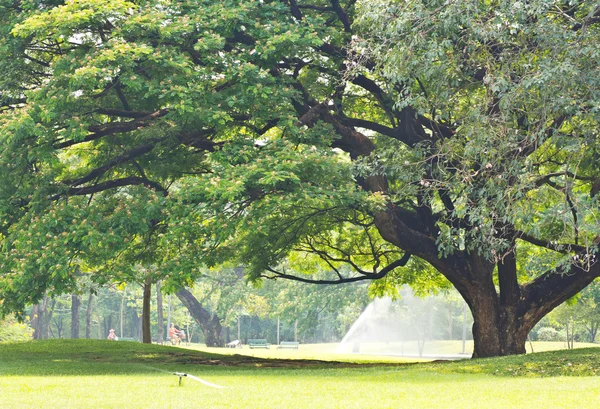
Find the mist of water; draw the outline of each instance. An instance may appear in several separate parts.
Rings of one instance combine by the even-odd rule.
[[[220,389],[225,389],[226,387],[211,383],[195,376],[194,375],[186,374],[187,377],[191,379],[201,383],[207,386]]]
[[[458,358],[468,356],[472,351],[471,332],[472,319],[469,313],[464,314],[462,301],[456,296],[452,298],[439,296],[417,297],[407,288],[403,288],[400,299],[393,301],[389,298],[377,298],[371,302],[351,327],[336,350],[341,353],[355,353],[397,355],[410,357],[443,358]]]

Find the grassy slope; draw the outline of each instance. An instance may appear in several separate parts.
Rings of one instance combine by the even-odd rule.
[[[277,361],[263,361],[237,356],[222,356],[175,348],[124,342],[73,340],[50,341],[0,345],[0,408],[146,408],[331,408],[482,408],[596,408],[600,398],[600,362],[600,348],[550,352],[517,357],[410,365],[354,366],[325,363],[312,364]],[[225,385],[228,389],[213,389],[186,379],[183,387],[178,387],[173,371],[188,372],[214,383]]]

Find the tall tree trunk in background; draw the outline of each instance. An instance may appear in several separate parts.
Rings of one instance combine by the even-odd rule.
[[[124,303],[126,295],[126,291],[124,288],[123,292],[120,309],[120,337],[123,337],[123,327],[124,309]]]
[[[59,318],[55,320],[55,324],[57,332],[57,338],[62,339],[63,337],[63,332],[64,326],[63,317],[59,317]]]
[[[136,338],[134,339],[139,340],[142,338],[140,337],[141,331],[141,324],[140,315],[139,317],[135,308],[131,308],[130,310],[131,314],[131,322],[130,329],[131,337]]]
[[[163,310],[163,302],[161,290],[161,283],[159,280],[156,284],[157,300],[157,344],[163,344],[164,325]]]
[[[34,331],[33,336],[34,339],[47,339],[49,332],[49,324],[47,314],[48,303],[49,299],[47,295],[45,295],[42,301],[34,306],[32,310],[32,327]]]
[[[76,294],[72,294],[71,301],[72,301],[71,306],[71,338],[75,339],[79,338],[80,328],[80,316],[81,298]]]
[[[38,340],[36,339],[40,339],[40,327],[39,329],[40,321],[40,306],[39,304],[35,304],[32,308],[31,314],[31,326],[33,330],[33,339]]]
[[[92,292],[90,292],[87,305],[86,318],[86,325],[85,338],[89,340],[91,336],[92,316],[94,296]]]
[[[57,300],[56,299],[52,299],[52,304],[50,308],[46,311],[44,319],[44,329],[45,339],[47,339],[51,338],[51,322],[56,305]]]
[[[206,345],[210,347],[223,347],[225,344],[222,332],[222,328],[219,317],[217,315],[211,316],[210,312],[202,307],[202,306],[194,296],[186,288],[182,288],[176,292],[176,295],[188,310],[192,316],[199,325],[204,335],[205,339]]]
[[[600,325],[600,322],[596,322],[592,321],[589,327],[586,326],[587,331],[588,330],[590,340],[589,338],[589,341],[590,343],[594,343],[598,329]]]
[[[152,342],[150,322],[151,306],[151,292],[152,282],[150,276],[144,281],[143,300],[142,323],[142,343],[150,343]]]

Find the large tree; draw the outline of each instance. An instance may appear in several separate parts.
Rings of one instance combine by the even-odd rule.
[[[525,353],[525,337],[538,320],[600,275],[597,261],[599,172],[595,163],[598,156],[599,78],[597,67],[600,8],[588,2],[488,2],[311,0],[81,1],[0,1],[0,67],[7,74],[0,79],[0,237],[3,241],[2,278],[3,309],[19,311],[24,303],[37,302],[46,289],[57,293],[71,291],[72,261],[112,259],[134,243],[141,258],[147,248],[164,248],[166,274],[181,273],[182,265],[236,259],[248,266],[250,277],[280,277],[325,284],[377,279],[416,284],[443,276],[459,290],[474,315],[475,357]],[[319,262],[333,273],[331,280],[292,274],[283,261],[289,257],[306,264]]]

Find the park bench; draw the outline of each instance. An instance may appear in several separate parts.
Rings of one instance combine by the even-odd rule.
[[[278,349],[294,349],[298,350],[299,348],[299,342],[285,341],[283,341],[279,344]]]
[[[135,339],[133,338],[122,337],[118,338],[118,341],[135,341]]]
[[[264,348],[268,349],[270,348],[270,344],[268,343],[266,339],[249,339],[248,341],[248,345],[250,349],[257,348]]]
[[[227,343],[226,346],[228,348],[241,348],[242,346],[242,344],[240,340],[234,340],[234,341]]]

